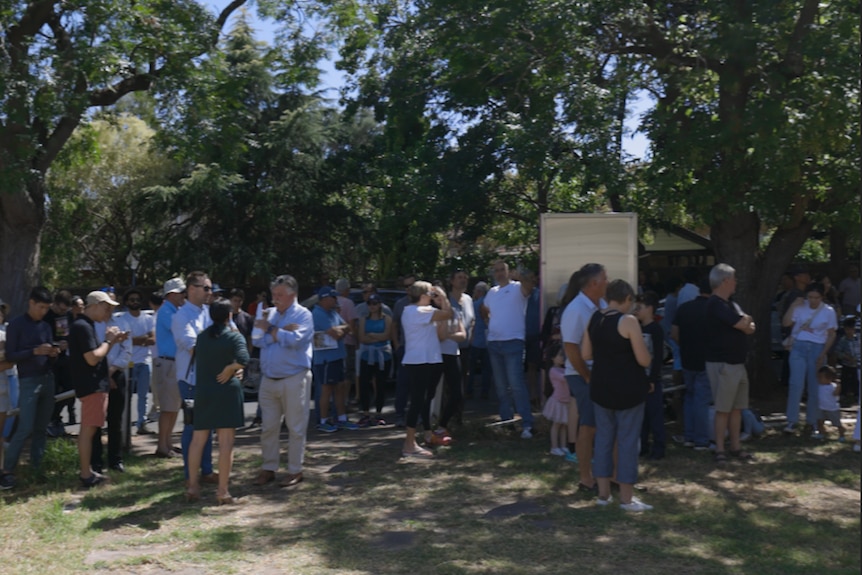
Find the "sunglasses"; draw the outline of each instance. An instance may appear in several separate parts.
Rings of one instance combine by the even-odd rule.
[[[212,291],[212,287],[201,284],[192,284],[192,287],[202,288],[205,292],[210,292]]]

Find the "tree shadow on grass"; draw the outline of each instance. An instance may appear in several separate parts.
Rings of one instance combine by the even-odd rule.
[[[666,460],[642,466],[644,482],[651,490],[643,497],[657,509],[634,516],[614,505],[599,509],[591,497],[577,494],[578,467],[546,454],[543,437],[526,442],[478,423],[460,428],[453,448],[441,448],[432,462],[399,458],[403,431],[388,429],[311,436],[306,461],[306,481],[295,488],[282,489],[271,483],[262,487],[249,486],[260,466],[259,445],[252,437],[237,448],[234,494],[250,499],[249,505],[226,508],[180,502],[181,463],[165,462],[157,474],[146,466],[133,480],[84,497],[87,509],[114,507],[129,509],[118,517],[97,521],[92,527],[108,530],[131,524],[155,530],[176,515],[201,514],[201,525],[195,529],[193,552],[211,555],[242,553],[261,560],[284,549],[301,549],[320,570],[389,574],[566,573],[575,568],[588,573],[700,573],[724,575],[745,573],[782,574],[859,572],[858,476],[848,476],[847,469],[858,469],[858,457],[829,446],[801,446],[771,436],[754,445],[759,459],[749,465],[735,462],[717,470],[709,454],[670,446]],[[857,489],[855,510],[838,506],[817,517],[775,489],[776,481],[792,483],[804,491],[824,484],[846,492]],[[153,495],[174,492],[177,498]]]

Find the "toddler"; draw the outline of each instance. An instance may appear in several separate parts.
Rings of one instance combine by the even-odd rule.
[[[553,358],[553,365],[549,371],[549,377],[553,390],[546,402],[543,411],[543,416],[552,422],[550,434],[551,448],[549,454],[559,456],[568,456],[569,452],[565,447],[568,434],[568,424],[576,425],[577,414],[572,412],[576,402],[572,400],[568,385],[565,379],[564,371],[565,357],[561,347]]]
[[[825,426],[825,422],[827,419],[838,429],[839,435],[839,442],[845,442],[845,429],[841,423],[840,414],[840,408],[838,399],[841,391],[841,384],[835,383],[836,371],[832,366],[825,365],[818,369],[818,388],[820,413],[820,417],[817,422],[817,430],[810,436],[814,439],[821,439],[826,437]]]

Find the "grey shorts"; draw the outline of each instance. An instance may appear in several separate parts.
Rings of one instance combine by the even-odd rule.
[[[179,412],[181,406],[181,402],[176,375],[176,367],[175,360],[162,358],[155,358],[153,361],[151,387],[159,397],[160,407],[160,411],[174,413]]]
[[[720,362],[706,362],[706,370],[712,392],[714,406],[717,412],[727,413],[737,409],[746,409],[749,405],[749,382],[745,364],[731,364]]]

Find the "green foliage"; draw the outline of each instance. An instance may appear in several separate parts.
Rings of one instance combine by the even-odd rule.
[[[88,283],[85,274],[95,274],[100,280],[119,285],[130,285],[135,271],[130,256],[138,260],[137,272],[140,280],[156,282],[151,264],[161,258],[159,254],[146,251],[145,246],[153,244],[160,231],[159,218],[149,218],[144,206],[146,198],[144,191],[149,187],[166,184],[175,170],[172,163],[151,146],[155,132],[138,118],[124,114],[105,114],[79,128],[49,172],[46,183],[48,199],[48,222],[43,243],[43,262],[46,281],[53,285],[82,285]]]

